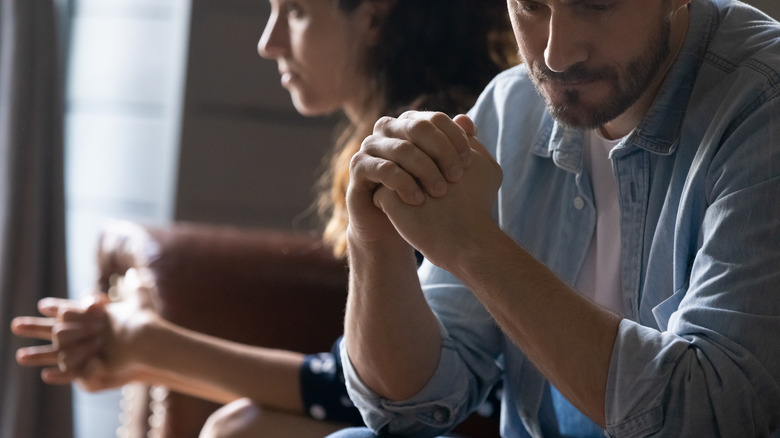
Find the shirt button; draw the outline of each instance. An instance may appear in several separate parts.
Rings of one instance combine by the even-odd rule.
[[[327,413],[324,407],[320,405],[316,404],[314,404],[309,408],[309,413],[311,417],[317,420],[325,420],[327,417]]]
[[[449,413],[446,409],[442,408],[440,408],[435,411],[433,416],[435,421],[441,423],[446,422],[449,418]]]
[[[584,200],[580,197],[578,196],[577,198],[576,196],[573,202],[574,206],[577,210],[581,210],[584,208],[585,204]]]

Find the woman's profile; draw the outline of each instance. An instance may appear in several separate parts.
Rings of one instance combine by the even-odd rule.
[[[504,0],[270,0],[272,12],[257,48],[261,56],[277,61],[281,85],[289,92],[296,110],[307,117],[343,113],[344,123],[320,186],[319,206],[325,220],[323,238],[340,257],[346,253],[345,234],[347,223],[345,200],[350,159],[381,115],[397,116],[409,109],[441,111],[451,116],[467,111],[492,77],[515,62],[516,52]],[[321,436],[349,425],[363,425],[356,408],[340,402],[346,394],[342,380],[335,378],[340,366],[337,354],[308,355],[244,345],[186,330],[167,321],[142,304],[134,302],[107,303],[101,299],[86,307],[71,301],[50,301],[40,307],[46,318],[18,317],[12,326],[16,335],[54,340],[51,346],[20,348],[16,358],[24,366],[43,366],[42,378],[49,383],[60,384],[76,380],[90,391],[105,389],[140,380],[225,404],[206,423],[200,437],[247,436]],[[333,373],[309,373],[313,361],[330,364]],[[141,275],[138,288],[152,287]],[[314,404],[324,409],[311,410]]]

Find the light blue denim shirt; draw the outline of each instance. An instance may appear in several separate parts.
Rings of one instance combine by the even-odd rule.
[[[622,249],[622,294],[628,315],[620,325],[610,365],[605,409],[608,436],[723,437],[767,436],[780,429],[780,26],[756,10],[728,1],[694,0],[691,5],[691,21],[684,46],[649,112],[632,133],[610,153],[620,198]],[[478,127],[480,140],[493,152],[505,173],[495,213],[503,230],[570,285],[575,283],[596,223],[590,183],[582,168],[581,145],[584,133],[556,124],[535,92],[523,65],[497,76],[470,112]],[[540,421],[546,380],[517,348],[499,331],[482,305],[456,278],[427,262],[418,271],[427,298],[440,321],[444,343],[439,367],[427,386],[410,400],[396,402],[380,399],[361,382],[342,347],[349,391],[371,428],[413,436],[434,436],[446,431],[478,405],[494,382],[503,378],[502,434],[507,437],[543,434]],[[561,314],[558,323],[564,325],[571,315]]]

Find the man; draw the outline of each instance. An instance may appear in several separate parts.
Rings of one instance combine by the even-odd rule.
[[[348,200],[351,285],[342,351],[351,396],[374,431],[407,436],[435,436],[445,432],[477,406],[494,383],[503,378],[502,435],[508,436],[656,436],[767,436],[780,430],[780,60],[780,25],[751,7],[725,0],[508,0],[509,9],[524,64],[497,77],[468,116],[451,120],[437,113],[409,113],[397,119],[381,119],[352,162]],[[425,264],[416,273],[412,247],[426,255]]]

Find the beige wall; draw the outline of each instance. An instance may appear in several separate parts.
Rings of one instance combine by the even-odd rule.
[[[193,0],[191,34],[177,196],[175,217],[180,220],[282,228],[312,228],[311,220],[299,223],[299,218],[314,201],[313,185],[320,172],[323,157],[330,148],[334,123],[333,119],[305,118],[295,112],[287,92],[280,86],[276,63],[259,57],[256,47],[269,13],[269,2],[262,0]]]

